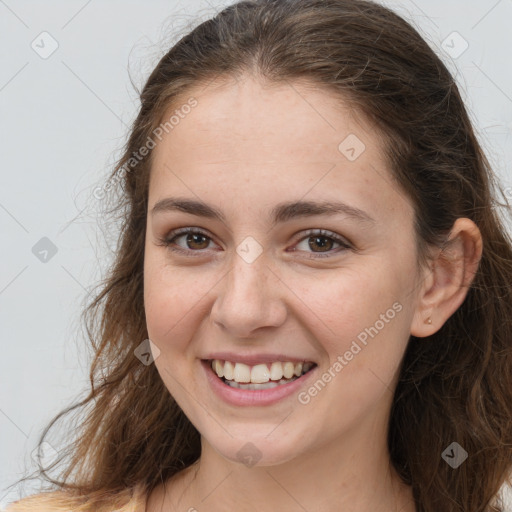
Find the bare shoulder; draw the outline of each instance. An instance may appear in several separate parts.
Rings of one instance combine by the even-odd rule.
[[[28,496],[18,501],[11,503],[5,508],[0,510],[0,512],[109,512],[145,512],[146,495],[144,486],[141,483],[118,494],[109,501],[104,499],[101,501],[101,505],[83,497],[72,496],[64,491],[45,492]]]

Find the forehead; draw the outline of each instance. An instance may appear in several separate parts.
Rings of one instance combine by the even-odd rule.
[[[361,114],[338,96],[327,90],[304,80],[297,82],[270,83],[248,75],[238,78],[225,78],[194,87],[175,101],[164,116],[164,122],[193,96],[197,101],[197,107],[187,115],[194,122],[182,122],[172,130],[174,136],[171,144],[192,143],[196,149],[194,157],[199,159],[210,156],[208,143],[222,142],[215,147],[217,151],[229,151],[232,156],[258,147],[259,159],[269,161],[275,156],[284,157],[304,156],[308,161],[316,158],[322,161],[337,159],[340,155],[338,146],[344,134],[357,133],[362,140],[370,134],[373,138],[372,144],[378,143],[383,146],[379,132],[373,130]],[[189,135],[192,128],[196,134],[195,141],[191,141]],[[241,138],[245,144],[240,145]]]
[[[410,215],[411,207],[387,168],[383,141],[379,132],[366,122],[363,116],[335,94],[306,82],[270,84],[246,76],[238,79],[222,80],[188,90],[163,116],[164,123],[192,96],[198,105],[181,115],[179,123],[165,134],[154,150],[150,184],[150,196],[157,201],[164,191],[184,193],[210,196],[214,189],[222,202],[243,195],[247,203],[252,198],[262,204],[262,193],[266,190],[264,197],[269,200],[284,195],[288,198],[299,199],[307,195],[307,199],[340,199],[340,195],[350,196],[375,216],[396,215],[396,211]]]

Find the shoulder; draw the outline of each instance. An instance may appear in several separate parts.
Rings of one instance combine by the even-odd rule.
[[[55,512],[62,511],[65,498],[61,492],[45,492],[43,493],[33,494],[9,504],[6,508],[2,509],[2,512],[42,512],[43,510],[46,512]]]
[[[40,493],[31,495],[9,504],[6,508],[0,509],[0,512],[70,512],[71,509],[74,512],[145,512],[146,506],[146,494],[144,484],[138,484],[133,487],[127,489],[118,495],[110,501],[103,499],[101,505],[92,502],[83,497],[74,497],[63,491],[56,491]]]

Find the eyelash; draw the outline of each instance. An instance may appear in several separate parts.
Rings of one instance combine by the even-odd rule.
[[[163,246],[176,253],[182,254],[193,257],[202,256],[202,253],[207,249],[201,250],[196,250],[184,249],[174,246],[173,242],[179,237],[190,233],[202,235],[211,240],[213,239],[204,231],[198,228],[188,227],[175,230],[168,234],[165,238],[161,239],[159,245]],[[308,230],[303,238],[302,238],[296,243],[299,243],[306,239],[314,236],[319,237],[332,239],[336,243],[340,245],[342,250],[352,249],[351,245],[333,232],[318,229],[316,230]],[[313,259],[329,257],[343,251],[337,250],[339,251],[329,251],[326,253],[311,253],[315,255],[309,257]],[[291,251],[295,252],[296,250]]]

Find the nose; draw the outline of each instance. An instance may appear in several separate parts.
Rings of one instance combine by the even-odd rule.
[[[276,328],[283,324],[286,318],[287,311],[282,294],[285,287],[274,270],[269,267],[263,253],[255,261],[247,262],[235,252],[228,272],[218,285],[216,298],[210,314],[212,321],[224,330],[226,335],[234,339],[252,338],[258,330],[266,328]]]

